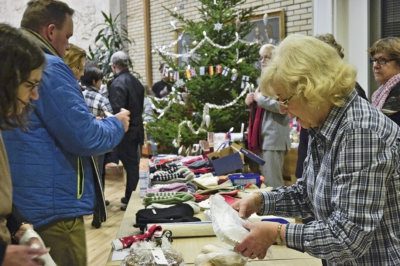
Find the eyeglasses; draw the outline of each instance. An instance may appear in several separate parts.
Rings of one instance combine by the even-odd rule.
[[[280,103],[278,104],[284,105],[288,105],[289,101],[296,95],[294,94],[292,94],[292,95],[287,98],[288,99],[282,100],[277,99],[279,100],[276,100]]]
[[[27,80],[23,82],[27,84],[27,88],[28,86],[31,92],[32,91],[38,88],[40,84],[40,82],[34,82]]]
[[[395,61],[395,59],[391,59],[379,58],[371,58],[370,61],[373,65],[373,63],[378,63],[376,64],[383,66],[381,65],[385,65],[391,61]]]

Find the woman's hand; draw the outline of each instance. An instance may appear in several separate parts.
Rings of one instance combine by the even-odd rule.
[[[254,101],[254,93],[250,92],[252,93],[248,93],[245,100],[245,104],[248,106],[252,104]]]
[[[238,201],[237,201],[231,205],[235,210],[239,212],[239,216],[242,218],[248,218],[251,214],[255,213],[260,210],[261,204],[263,204],[262,200],[262,196],[261,193],[252,193],[252,194]]]
[[[277,228],[280,223],[268,222],[256,222],[252,223],[248,222],[243,226],[251,231],[249,233],[242,242],[235,246],[234,250],[239,253],[246,257],[253,259],[257,258],[262,260],[266,255],[267,251],[272,244],[274,244],[277,238]]]

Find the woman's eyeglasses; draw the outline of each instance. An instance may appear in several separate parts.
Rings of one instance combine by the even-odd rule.
[[[385,65],[391,61],[395,61],[395,59],[378,58],[377,58],[371,58],[370,61],[373,65],[373,63],[377,63],[379,65]]]
[[[31,90],[29,91],[32,91],[38,88],[40,84],[40,82],[34,82],[27,80],[23,82],[26,83],[28,88]]]
[[[286,100],[281,100],[277,99],[277,101],[280,103],[278,104],[284,105],[288,105],[289,101],[293,98],[294,95],[295,97],[295,94],[292,94],[292,95],[285,99]]]

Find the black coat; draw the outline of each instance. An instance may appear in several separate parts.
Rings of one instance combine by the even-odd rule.
[[[109,100],[114,112],[114,114],[119,112],[121,108],[126,109],[130,111],[130,120],[129,129],[123,138],[128,138],[134,140],[143,144],[144,136],[143,122],[142,118],[144,97],[144,88],[140,81],[135,77],[126,69],[115,75],[113,80],[109,89]]]

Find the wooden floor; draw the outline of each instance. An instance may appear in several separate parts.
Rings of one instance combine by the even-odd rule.
[[[101,228],[97,229],[91,226],[92,216],[85,217],[85,223],[88,257],[88,266],[101,266],[105,265],[111,250],[111,241],[114,239],[119,228],[125,211],[120,210],[121,203],[120,202],[120,198],[124,196],[125,186],[125,178],[123,175],[123,171],[121,167],[116,168],[108,169],[106,173],[105,198],[110,201],[110,205],[107,206],[108,218],[106,222],[102,224]],[[147,159],[141,159],[141,168],[143,168],[142,166]]]

